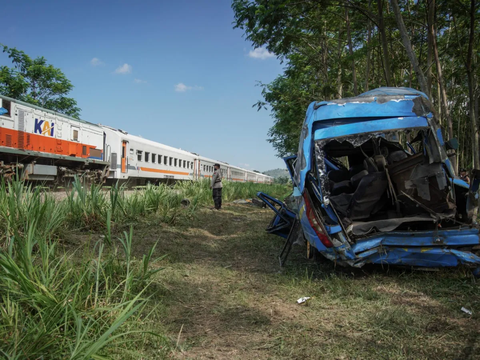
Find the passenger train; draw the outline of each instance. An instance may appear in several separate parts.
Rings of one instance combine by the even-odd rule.
[[[212,177],[215,163],[220,163],[224,179],[237,182],[272,183],[274,179],[263,174],[231,165],[227,163],[207,158],[200,155],[129,134],[122,130],[103,125],[98,125],[0,95],[0,174],[5,178],[9,178],[18,172],[26,180],[65,182],[77,175],[101,182],[128,182],[135,185],[142,185],[148,182],[157,183],[161,181],[178,180],[196,180]]]

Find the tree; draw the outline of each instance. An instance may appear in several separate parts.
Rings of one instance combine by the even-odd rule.
[[[289,179],[289,178],[285,176],[281,176],[276,178],[275,177],[274,182],[275,184],[279,184],[284,185],[288,184],[290,180]]]
[[[243,30],[255,47],[265,47],[285,63],[284,72],[269,84],[261,84],[263,99],[255,104],[260,109],[265,108],[270,109],[274,120],[268,136],[279,156],[296,153],[299,133],[309,102],[351,96],[380,86],[405,86],[420,89],[428,95],[434,106],[435,114],[444,130],[445,139],[457,137],[460,143],[457,162],[458,167],[480,167],[479,123],[480,89],[478,82],[480,75],[480,37],[473,35],[480,32],[480,0],[418,0],[305,0],[301,1],[283,0],[233,0],[232,6],[235,16],[234,26]]]
[[[47,60],[43,57],[31,58],[22,51],[2,45],[4,53],[7,53],[14,67],[0,66],[0,94],[7,96],[55,111],[77,118],[79,119],[80,109],[74,99],[66,96],[74,87],[62,71],[50,64],[47,64]]]

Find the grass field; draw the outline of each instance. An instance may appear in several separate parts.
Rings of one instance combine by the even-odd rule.
[[[166,268],[156,275],[158,292],[150,305],[156,304],[160,310],[158,320],[175,347],[170,355],[175,358],[190,359],[251,359],[260,358],[283,359],[475,359],[480,357],[480,305],[479,301],[480,285],[468,272],[461,269],[449,269],[436,272],[413,271],[402,269],[374,267],[358,270],[348,268],[336,269],[332,262],[316,263],[304,260],[304,248],[295,248],[285,268],[280,270],[276,257],[282,245],[281,239],[264,233],[264,229],[271,217],[271,212],[243,205],[229,206],[223,212],[201,211],[195,222],[164,227],[146,226],[139,232],[140,241],[134,248],[139,257],[151,244],[159,240],[157,251],[168,256],[161,264]],[[314,297],[305,305],[296,305],[296,300],[304,295]],[[148,346],[143,349],[144,358],[153,358]],[[460,311],[462,306],[474,311],[472,317]]]
[[[480,285],[466,269],[449,269],[432,272],[393,268],[369,267],[363,269],[337,268],[330,262],[315,263],[304,259],[305,248],[295,247],[285,268],[281,269],[276,258],[282,245],[280,238],[266,234],[264,229],[273,215],[270,211],[249,205],[227,205],[220,213],[205,206],[212,200],[199,197],[194,209],[180,206],[175,217],[166,200],[193,196],[195,192],[185,187],[167,195],[160,189],[146,189],[128,197],[114,191],[103,195],[74,194],[64,202],[55,203],[18,187],[0,195],[2,238],[0,285],[0,350],[8,359],[67,359],[160,359],[164,358],[197,359],[480,359]],[[301,296],[312,296],[306,305],[295,304]],[[461,306],[473,311],[472,317],[460,311]],[[286,188],[271,188],[279,197]],[[74,210],[81,220],[70,220]]]

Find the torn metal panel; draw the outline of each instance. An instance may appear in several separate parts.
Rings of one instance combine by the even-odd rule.
[[[466,227],[460,229],[416,232],[406,231],[384,232],[374,236],[365,239],[359,240],[352,246],[352,250],[357,254],[382,245],[385,246],[420,247],[431,246],[451,246],[455,247],[464,246],[466,247],[480,245],[479,232],[478,228],[472,228]]]
[[[361,123],[354,122],[356,123],[335,126],[326,128],[322,128],[315,131],[314,140],[323,140],[335,138],[337,139],[343,137],[355,135],[359,142],[361,142],[362,138],[369,136],[366,134],[376,133],[391,132],[399,130],[405,130],[413,128],[428,128],[428,121],[424,118],[409,118],[393,117],[391,118],[387,118],[380,120],[366,120]],[[384,136],[386,135],[379,134],[379,136]]]
[[[381,247],[371,250],[363,254],[363,256],[359,256],[359,263],[363,264],[368,263],[381,264],[400,265],[429,267],[454,267],[461,264],[470,265],[480,265],[480,257],[470,252],[446,248],[424,247],[415,248],[409,247]]]

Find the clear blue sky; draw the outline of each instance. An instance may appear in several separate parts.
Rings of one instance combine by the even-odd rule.
[[[62,69],[75,87],[71,94],[82,108],[81,117],[88,121],[120,128],[130,133],[241,166],[262,171],[284,166],[283,161],[275,156],[274,150],[266,140],[268,131],[273,121],[268,111],[258,111],[251,106],[261,98],[261,89],[256,86],[257,81],[270,82],[283,70],[278,60],[266,51],[256,50],[244,39],[242,31],[233,29],[233,13],[228,0],[122,1],[21,0],[3,2],[0,43],[25,51],[31,57],[43,56],[52,64]],[[2,53],[0,64],[10,64],[8,58]]]

